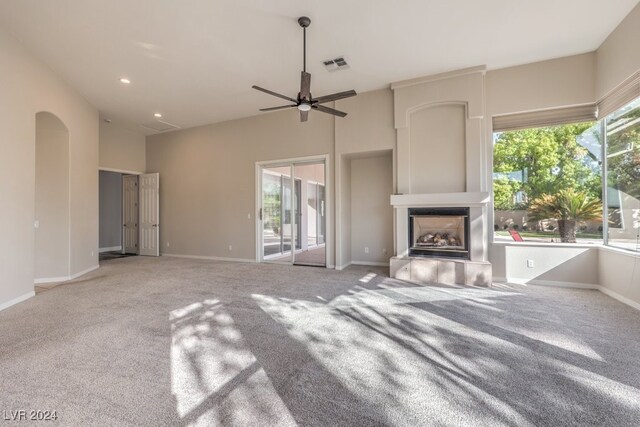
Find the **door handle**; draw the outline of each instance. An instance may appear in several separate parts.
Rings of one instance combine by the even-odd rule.
[[[262,220],[263,219],[262,214],[262,208],[260,208],[259,211],[259,220]]]
[[[157,227],[160,225],[158,224],[152,224],[152,227]]]

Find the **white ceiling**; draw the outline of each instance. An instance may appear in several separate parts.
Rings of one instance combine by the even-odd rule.
[[[154,112],[161,112],[164,120],[184,128],[258,114],[257,108],[286,104],[278,99],[251,89],[253,83],[294,97],[298,91],[302,58],[302,33],[296,18],[305,14],[313,20],[308,32],[308,71],[312,73],[312,93],[317,96],[353,88],[360,92],[386,87],[392,82],[482,64],[496,68],[593,51],[634,7],[639,0],[348,0],[1,0],[0,5],[0,24],[19,39],[34,53],[100,110],[102,116],[143,131],[138,125],[152,121]],[[320,61],[344,55],[351,66],[347,71],[327,72]],[[132,84],[124,87],[118,80],[122,76],[130,77]]]

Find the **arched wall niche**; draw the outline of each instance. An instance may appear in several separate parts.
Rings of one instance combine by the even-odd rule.
[[[35,114],[36,137],[35,142],[35,224],[34,272],[36,282],[48,282],[66,278],[70,275],[70,217],[69,162],[69,132],[67,126],[55,115],[46,111],[42,111]]]
[[[466,191],[466,123],[467,113],[466,103],[458,102],[449,102],[424,105],[409,111],[409,136],[410,180],[412,193],[450,193]]]

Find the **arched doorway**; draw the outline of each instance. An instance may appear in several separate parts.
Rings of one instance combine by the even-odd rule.
[[[69,276],[70,217],[69,206],[69,133],[67,128],[59,118],[48,112],[38,112],[36,116],[35,185],[35,270],[35,276],[36,282],[50,282],[64,280]]]

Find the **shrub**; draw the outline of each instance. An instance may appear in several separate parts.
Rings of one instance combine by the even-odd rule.
[[[570,188],[561,190],[553,194],[545,194],[533,200],[529,208],[529,218],[535,220],[555,219],[558,223],[558,227],[562,243],[576,243],[576,223],[580,221],[599,219],[602,217],[602,206],[600,200],[592,197],[586,192],[576,191]]]

